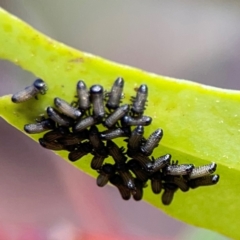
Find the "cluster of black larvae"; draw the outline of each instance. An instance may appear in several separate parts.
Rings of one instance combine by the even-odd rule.
[[[139,87],[137,91],[136,96],[131,98],[131,104],[121,104],[121,100],[123,96],[124,80],[121,78],[117,78],[109,92],[104,92],[102,85],[92,85],[88,91],[86,84],[82,80],[77,83],[77,94],[78,100],[70,104],[64,100],[57,97],[54,100],[55,107],[48,106],[46,112],[48,117],[40,120],[35,123],[25,125],[24,129],[28,134],[40,133],[48,130],[39,141],[42,146],[48,149],[55,150],[64,150],[69,152],[68,159],[73,162],[80,160],[84,155],[92,154],[91,168],[98,172],[97,183],[99,187],[105,186],[108,182],[117,187],[123,199],[128,200],[132,197],[137,201],[141,200],[143,196],[143,190],[147,185],[148,180],[150,180],[153,193],[158,194],[163,190],[162,201],[163,205],[169,205],[173,199],[174,193],[179,189],[184,192],[197,187],[216,184],[219,179],[219,175],[212,175],[217,166],[214,162],[207,165],[196,167],[192,164],[178,164],[178,162],[171,161],[171,155],[167,154],[156,158],[151,157],[154,150],[158,145],[163,136],[163,130],[159,128],[152,133],[148,138],[144,138],[144,127],[150,125],[152,121],[152,117],[143,115],[147,100],[148,94],[148,87],[144,84]],[[36,97],[38,93],[45,94],[47,89],[45,82],[38,78],[32,85],[17,93],[12,96],[12,101],[16,103],[25,101],[33,97]],[[117,144],[113,140],[122,138],[126,143],[127,149]],[[113,161],[105,160],[110,156]]]

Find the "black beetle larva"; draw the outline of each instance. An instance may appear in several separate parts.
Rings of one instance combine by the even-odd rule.
[[[69,153],[68,158],[69,160],[73,162],[78,160],[92,151],[92,147],[89,142],[84,142],[80,144],[77,149],[74,150]]]
[[[65,115],[59,113],[58,111],[51,107],[48,107],[47,110],[48,117],[52,119],[54,121],[61,126],[70,126],[72,123],[72,119],[71,119],[66,116],[63,116]]]
[[[122,122],[123,125],[132,126],[139,126],[137,125],[147,126],[151,124],[152,120],[152,118],[148,116],[143,116],[139,118],[134,118],[130,116],[127,115],[123,117]]]
[[[121,177],[118,175],[116,174],[114,175],[109,179],[110,183],[117,187],[124,201],[125,200],[129,200],[131,197],[131,193],[129,189],[125,186],[124,187],[123,181]]]
[[[182,175],[189,175],[192,171],[194,167],[194,165],[192,164],[171,164],[164,168],[164,173],[167,175],[181,176]]]
[[[65,150],[65,146],[63,144],[53,141],[49,142],[51,141],[46,141],[44,138],[40,138],[39,141],[40,145],[45,148],[52,150]]]
[[[131,109],[133,113],[133,114],[142,115],[145,109],[145,106],[147,101],[148,93],[148,89],[147,85],[143,84],[138,88],[138,90],[136,95],[137,96],[132,98],[133,102],[132,108]]]
[[[93,147],[93,148],[97,150],[103,148],[104,146],[104,144],[100,138],[100,134],[97,127],[95,126],[91,126],[90,130],[89,131],[89,140]]]
[[[125,164],[121,164],[121,163],[119,164],[115,164],[116,171],[118,172],[122,179],[125,186],[127,187],[134,193],[136,189],[133,176],[132,175],[128,169]]]
[[[49,142],[52,141],[54,141],[64,136],[57,130],[53,130],[51,131],[50,131],[43,135],[45,136],[43,136],[44,140],[45,140]]]
[[[132,171],[136,177],[138,179],[143,182],[146,182],[147,181],[149,176],[148,175],[145,170],[141,167],[140,163],[136,160],[133,159],[127,162],[128,169]]]
[[[112,87],[111,91],[107,94],[108,98],[108,100],[106,104],[106,107],[109,109],[115,109],[119,107],[120,101],[122,97],[123,93],[122,95],[124,84],[124,79],[120,77],[116,79]]]
[[[65,115],[70,117],[74,119],[76,119],[80,117],[81,117],[82,114],[81,111],[75,108],[68,103],[64,100],[60,98],[56,97],[55,99],[54,97],[54,103],[55,105],[60,111],[61,112]]]
[[[82,131],[91,126],[92,126],[97,123],[97,120],[93,117],[92,116],[88,116],[88,117],[81,119],[77,122],[73,128],[74,133],[75,132],[79,132]]]
[[[172,183],[178,186],[181,191],[186,192],[189,190],[189,186],[187,182],[184,178],[177,176],[171,176],[169,175],[164,177],[164,181],[169,182],[167,183]]]
[[[103,91],[103,87],[100,85],[92,85],[90,89],[90,98],[93,105],[93,116],[98,120],[102,120],[105,114],[104,100]]]
[[[174,194],[178,188],[175,184],[167,183],[165,183],[164,186],[164,191],[162,195],[162,203],[165,205],[170,205],[173,199],[174,195]]]
[[[97,184],[100,188],[101,187],[105,186],[108,182],[110,177],[115,173],[115,169],[113,165],[109,164],[104,164],[100,170],[99,169],[99,174],[97,178]]]
[[[85,130],[79,133],[70,133],[66,136],[65,136],[60,139],[59,138],[59,142],[66,146],[76,145],[81,143],[84,140],[88,139],[88,130],[85,129]]]
[[[47,86],[45,82],[41,79],[39,79],[39,78],[35,80],[33,84],[36,89],[38,89],[39,93],[43,95],[45,94],[47,90]]]
[[[100,135],[103,140],[109,140],[121,137],[126,137],[128,136],[130,131],[129,130],[128,128],[118,128],[114,129],[111,129],[101,132]]]
[[[43,138],[45,138],[43,139],[49,142],[54,141],[63,137],[64,137],[64,136],[69,134],[69,129],[65,127],[59,127],[55,129],[44,134]]]
[[[151,171],[154,172],[158,171],[163,168],[167,165],[170,164],[171,159],[171,155],[170,154],[166,154],[166,155],[161,156],[155,159],[154,160],[152,166]]]
[[[143,126],[139,125],[141,126],[137,126],[131,133],[131,135],[128,140],[128,152],[133,152],[131,153],[138,151],[138,149],[139,149],[143,138],[144,130]]]
[[[133,104],[131,109],[133,113],[133,114],[142,115],[145,109],[146,101],[147,103],[148,92],[148,88],[146,84],[142,84],[138,89],[136,97],[132,97]]]
[[[193,179],[201,177],[212,174],[213,173],[214,173],[217,167],[217,164],[213,162],[212,163],[205,165],[197,167],[195,167],[192,171],[189,176],[190,179]]]
[[[117,122],[119,120],[129,111],[129,105],[127,104],[125,104],[119,107],[112,113],[107,117],[104,123],[105,126],[109,128],[113,127]]]
[[[153,193],[158,194],[161,192],[162,188],[162,176],[160,172],[159,171],[154,173],[150,176],[151,182],[151,186]]]
[[[149,137],[146,141],[146,143],[141,147],[141,151],[144,155],[148,156],[151,155],[154,149],[155,148],[157,147],[161,139],[162,139],[163,133],[162,129],[158,129],[154,131]]]
[[[105,155],[98,154],[96,153],[92,159],[91,164],[91,168],[95,170],[96,170],[100,169],[104,161],[107,156]]]
[[[124,163],[127,159],[127,158],[123,152],[124,152],[124,148],[123,147],[119,148],[113,141],[109,140],[108,142],[107,140],[107,148],[110,156],[112,156],[112,157],[116,163]]]
[[[89,93],[87,88],[86,85],[83,80],[79,80],[77,84],[77,93],[79,101],[79,106],[80,110],[85,111],[89,109],[90,107],[90,102]]]
[[[210,175],[198,178],[193,179],[189,181],[188,180],[188,185],[192,188],[194,189],[195,188],[202,186],[210,186],[216,184],[219,180],[219,175],[215,174],[216,175]]]
[[[12,95],[12,102],[16,103],[20,103],[28,100],[32,98],[37,96],[38,93],[43,94],[45,94],[47,90],[47,86],[45,82],[41,79],[36,79],[32,85],[27,87],[21,91],[18,92]]]
[[[24,128],[25,132],[30,133],[28,134],[33,134],[40,133],[45,131],[50,130],[55,128],[55,122],[53,120],[49,119],[44,119],[40,121],[40,122],[28,124],[24,125]]]
[[[146,156],[140,153],[133,153],[135,154],[131,155],[131,157],[139,162],[143,168],[147,171],[151,171],[152,167],[152,162],[149,157]]]
[[[93,150],[92,154],[94,157],[92,159],[91,164],[91,168],[96,170],[100,169],[106,157],[107,159],[108,155],[108,151],[107,147],[104,146],[104,143],[102,147],[97,149],[95,147]]]
[[[142,199],[143,195],[143,189],[144,185],[143,182],[138,179],[134,179],[134,181],[136,188],[135,192],[131,195],[133,195],[133,199],[136,201],[140,201]]]

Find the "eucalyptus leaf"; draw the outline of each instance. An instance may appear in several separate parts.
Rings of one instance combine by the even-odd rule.
[[[37,117],[45,112],[47,106],[52,106],[54,97],[58,96],[70,102],[74,100],[76,92],[76,84],[79,79],[83,79],[88,86],[99,83],[109,90],[114,80],[119,76],[125,78],[125,97],[123,102],[129,102],[130,97],[135,95],[135,88],[145,82],[149,88],[148,106],[145,113],[153,118],[152,124],[145,129],[145,137],[156,129],[161,127],[164,131],[164,136],[159,147],[153,152],[155,157],[168,153],[172,155],[173,159],[183,163],[192,163],[197,166],[214,162],[218,164],[217,172],[220,176],[220,182],[214,186],[201,188],[184,193],[178,191],[175,195],[173,203],[169,206],[163,206],[159,195],[154,195],[148,187],[144,193],[144,200],[174,217],[193,225],[213,230],[236,239],[240,239],[240,232],[238,228],[240,224],[240,189],[239,185],[240,167],[239,161],[240,151],[240,93],[236,91],[226,90],[198,84],[189,81],[181,80],[160,76],[137,69],[114,63],[93,55],[79,51],[53,40],[37,31],[14,16],[1,9],[0,14],[0,58],[8,60],[31,72],[47,82],[49,89],[46,95],[20,104],[11,103],[11,96],[4,96],[0,98],[0,115],[10,124],[24,133],[23,124],[34,122]],[[90,158],[86,157],[72,164],[83,171],[95,177],[96,173],[90,169]],[[55,152],[67,161],[67,152]],[[27,135],[37,141],[41,134]]]

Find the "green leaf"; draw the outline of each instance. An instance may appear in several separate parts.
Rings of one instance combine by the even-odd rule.
[[[240,232],[237,228],[240,224],[240,206],[239,202],[240,190],[238,182],[240,167],[239,161],[240,151],[240,92],[214,88],[182,80],[178,80],[160,76],[111,62],[89,54],[78,51],[55,41],[38,32],[17,18],[0,9],[0,57],[16,64],[42,78],[47,82],[49,89],[46,95],[40,96],[38,101],[34,99],[21,104],[13,104],[8,95],[0,98],[0,114],[9,123],[23,132],[23,124],[34,122],[36,117],[43,113],[48,105],[53,105],[53,98],[57,96],[70,102],[74,99],[76,83],[78,79],[84,79],[88,86],[95,83],[100,83],[109,89],[116,77],[121,76],[125,79],[125,101],[129,101],[130,97],[135,94],[134,88],[143,83],[147,83],[149,87],[149,100],[146,114],[153,117],[153,123],[145,130],[145,137],[157,128],[161,127],[164,131],[164,137],[159,147],[154,153],[156,157],[170,152],[174,159],[178,159],[182,163],[193,163],[197,166],[215,161],[218,165],[217,173],[220,174],[220,182],[215,186],[201,188],[184,193],[178,191],[175,195],[174,201],[170,206],[166,207],[161,204],[160,195],[153,195],[148,187],[144,194],[144,200],[174,217],[194,225],[210,229],[234,238],[240,238]],[[74,165],[83,171],[93,176],[97,175],[89,166],[90,159],[86,157],[82,160],[77,161]],[[67,152],[56,152],[67,161]],[[28,136],[37,141],[40,134]]]

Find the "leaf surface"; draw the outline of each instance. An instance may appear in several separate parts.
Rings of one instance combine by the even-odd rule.
[[[167,207],[163,206],[160,199],[160,195],[154,195],[148,187],[144,193],[144,200],[170,215],[187,223],[213,230],[239,240],[240,234],[238,227],[240,223],[240,189],[239,185],[240,167],[239,161],[240,151],[240,95],[238,91],[225,90],[202,85],[188,81],[174,79],[157,75],[126,66],[114,63],[93,55],[76,50],[51,39],[35,30],[25,23],[1,9],[0,12],[0,57],[10,61],[33,73],[47,82],[49,89],[46,95],[40,96],[38,101],[34,99],[21,104],[13,104],[10,99],[11,96],[4,96],[0,98],[0,116],[23,133],[23,124],[34,122],[37,117],[44,112],[47,106],[53,105],[53,98],[57,96],[71,102],[76,94],[76,84],[79,79],[84,79],[88,86],[98,83],[102,84],[106,89],[110,89],[113,82],[119,75],[125,79],[125,97],[124,102],[129,102],[130,96],[136,95],[134,88],[145,82],[149,88],[149,96],[146,114],[153,117],[153,123],[145,129],[145,136],[149,136],[151,132],[160,127],[164,130],[164,136],[159,147],[153,152],[155,157],[168,153],[181,163],[193,163],[197,166],[209,163],[213,161],[218,164],[217,172],[220,176],[220,182],[215,186],[201,188],[184,193],[178,191],[175,195],[173,203]],[[90,158],[86,157],[73,165],[92,176],[97,175],[89,166]],[[55,152],[67,161],[67,152]],[[42,134],[27,135],[37,141]]]

